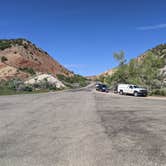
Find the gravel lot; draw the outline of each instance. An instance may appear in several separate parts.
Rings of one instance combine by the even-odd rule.
[[[151,98],[147,98],[98,93],[90,89],[84,89],[61,92],[53,93],[25,95],[5,96],[0,96],[0,166],[162,166],[166,165],[166,100]]]

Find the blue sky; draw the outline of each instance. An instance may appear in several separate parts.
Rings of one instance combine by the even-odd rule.
[[[1,12],[0,19],[0,38],[26,38],[45,50],[57,60],[71,70],[82,75],[93,75],[98,74],[117,65],[116,61],[113,58],[113,53],[123,49],[128,60],[159,44],[166,42],[166,0],[110,0],[27,0],[7,0],[9,1],[0,0],[0,8]]]

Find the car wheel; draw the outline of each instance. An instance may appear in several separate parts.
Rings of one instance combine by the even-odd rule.
[[[134,92],[134,96],[137,97],[138,96],[138,92]]]
[[[123,91],[121,89],[120,94],[121,95],[123,95]]]

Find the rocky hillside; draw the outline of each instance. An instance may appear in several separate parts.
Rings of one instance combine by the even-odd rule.
[[[113,73],[114,75],[114,73],[116,70],[116,68],[112,68],[114,69],[110,69],[104,72],[99,74],[100,75],[86,76],[86,78],[93,81],[98,80],[102,78],[107,76],[111,76]]]
[[[110,69],[106,71],[105,72],[100,74],[98,77],[105,76],[110,76],[114,74],[117,69],[115,68],[111,69]]]
[[[153,48],[148,50],[144,53],[137,57],[136,60],[139,62],[143,61],[150,51],[151,52],[156,56],[158,57],[165,58],[166,60],[166,44],[161,44]]]
[[[36,47],[36,45],[25,39],[14,39],[10,40],[0,40],[0,80],[4,79],[5,80],[15,78],[20,78],[24,80],[33,75],[36,73],[43,73],[47,74],[47,73],[52,75],[55,76],[59,74],[69,77],[74,75],[74,74],[65,68],[55,60],[46,52],[40,48]]]

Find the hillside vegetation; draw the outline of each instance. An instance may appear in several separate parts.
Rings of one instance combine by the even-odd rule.
[[[166,95],[166,44],[162,44],[150,50],[149,50],[142,55],[135,59],[130,60],[127,64],[126,61],[125,56],[123,51],[114,54],[114,58],[119,61],[119,65],[116,70],[112,75],[108,76],[102,76],[100,79],[111,86],[112,87],[116,86],[119,83],[123,83],[136,84],[145,87],[147,87],[151,93],[151,94],[160,95]]]
[[[14,40],[10,39],[12,40],[8,40],[4,39],[6,40],[0,40],[0,50],[5,50],[5,49],[13,47],[11,46],[15,46],[19,45],[19,46],[23,45],[23,41],[27,41],[28,42],[27,40],[23,39],[16,39]]]

